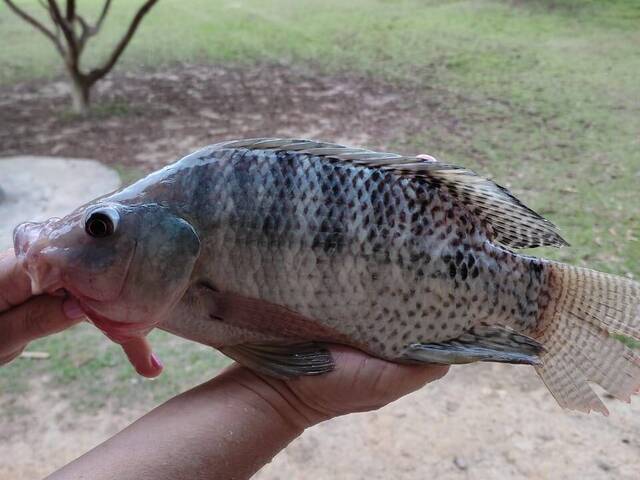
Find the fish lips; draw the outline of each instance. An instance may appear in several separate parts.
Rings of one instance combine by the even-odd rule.
[[[118,321],[112,320],[98,313],[80,299],[77,299],[81,308],[85,313],[89,321],[105,334],[108,338],[117,343],[122,344],[127,342],[135,338],[144,337],[154,326],[147,323],[129,322]]]
[[[56,254],[55,249],[47,246],[43,233],[47,226],[40,223],[28,222],[17,226],[14,231],[14,251],[19,263],[31,280],[31,294],[54,293],[62,288],[62,272],[56,261],[50,261]]]

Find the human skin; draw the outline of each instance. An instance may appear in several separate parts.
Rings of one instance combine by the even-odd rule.
[[[57,333],[78,323],[84,316],[75,303],[62,297],[44,295],[32,297],[30,279],[18,265],[12,251],[0,254],[0,365],[7,363],[19,356],[29,342],[38,338]]]
[[[77,303],[72,299],[61,296],[44,295],[32,296],[31,281],[23,268],[19,265],[12,249],[0,254],[0,366],[18,357],[30,341],[65,330],[84,319],[84,314]],[[141,376],[154,377],[161,373],[162,365],[158,358],[152,353],[151,348],[145,338],[135,338],[121,345],[132,365]]]
[[[375,410],[443,376],[448,371],[446,366],[415,366],[395,364],[371,357],[358,351],[341,347],[331,347],[337,368],[328,374],[285,381],[259,375],[244,367],[234,365],[211,380],[168,401],[88,453],[51,475],[50,480],[86,479],[102,480],[151,478],[159,480],[247,479],[254,474],[307,428],[328,419],[349,413]]]
[[[261,375],[235,364],[211,380],[168,401],[88,453],[51,475],[51,479],[178,479],[241,479],[250,477],[307,428],[321,422],[340,415],[377,409],[443,376],[449,367],[439,365],[427,366],[401,365],[374,358],[356,350],[336,346],[331,348],[336,368],[327,374],[284,381]],[[17,265],[12,252],[0,255],[0,365],[7,363],[18,356],[30,341],[59,332],[81,321],[84,314],[73,300],[46,295],[32,297],[29,279]],[[137,372],[155,377],[163,369],[148,361],[152,351],[145,340],[135,344],[122,345]]]

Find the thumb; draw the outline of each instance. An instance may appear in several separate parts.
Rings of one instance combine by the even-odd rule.
[[[84,315],[74,300],[42,295],[0,314],[0,357],[8,357],[10,353],[20,352],[30,341],[56,333],[66,329],[79,322]]]

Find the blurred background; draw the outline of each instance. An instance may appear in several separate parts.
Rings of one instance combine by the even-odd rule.
[[[356,0],[352,1],[276,0],[47,1],[1,0],[0,17],[0,248],[9,248],[11,229],[20,221],[63,214],[83,202],[137,178],[204,145],[228,139],[270,136],[306,137],[409,154],[426,153],[492,177],[559,226],[571,246],[562,250],[538,249],[535,254],[638,279],[640,275],[640,8],[639,0]],[[629,406],[605,397],[611,417],[562,412],[531,368],[495,365],[474,365],[454,368],[446,378],[378,412],[340,418],[311,429],[262,470],[255,478],[377,479],[598,478],[637,479],[640,468],[640,400]],[[0,479],[38,479],[86,451],[166,399],[213,376],[228,361],[212,350],[156,331],[150,336],[166,366],[165,374],[153,382],[137,377],[116,345],[109,343],[96,329],[84,325],[30,345],[27,354],[0,370]]]

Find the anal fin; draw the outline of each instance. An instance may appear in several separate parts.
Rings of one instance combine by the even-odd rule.
[[[245,344],[220,348],[222,352],[239,363],[257,372],[281,379],[287,379],[305,375],[318,375],[333,370],[334,364],[331,354],[327,349],[315,343],[309,342],[305,343],[280,345],[272,344]]]
[[[483,361],[518,364],[541,365],[540,355],[543,350],[542,344],[533,339],[502,326],[479,326],[472,329],[457,338],[445,342],[431,343],[416,343],[408,346],[404,355],[406,359],[422,363],[455,364],[462,364]]]

